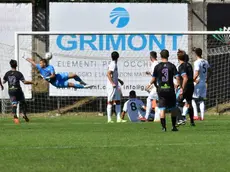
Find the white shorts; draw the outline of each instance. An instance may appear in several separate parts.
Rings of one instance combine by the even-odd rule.
[[[121,100],[121,92],[120,88],[107,88],[107,98],[108,102],[116,100]]]
[[[154,100],[158,100],[158,95],[156,91],[156,89],[152,89],[150,93],[149,94],[148,99]]]
[[[206,98],[207,91],[206,86],[206,84],[204,83],[199,83],[195,85],[194,89],[193,98]]]

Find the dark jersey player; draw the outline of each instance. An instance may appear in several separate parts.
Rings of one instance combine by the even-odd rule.
[[[176,120],[178,111],[176,105],[176,96],[174,86],[173,78],[176,77],[178,84],[180,81],[177,70],[175,65],[169,62],[168,61],[169,54],[168,50],[164,49],[165,50],[162,50],[160,54],[161,56],[162,62],[160,63],[155,67],[151,82],[150,81],[149,85],[153,84],[156,86],[159,99],[159,103],[158,106],[160,110],[160,114],[162,129],[162,131],[166,131],[166,124],[165,113],[166,109],[171,110],[172,127],[172,131],[179,131],[176,127]]]
[[[190,119],[191,126],[195,126],[195,124],[193,118],[194,115],[192,105],[192,98],[194,90],[193,75],[193,69],[191,64],[187,62],[187,57],[185,52],[181,50],[179,50],[177,54],[180,65],[179,64],[178,71],[180,76],[181,82],[181,87],[183,91],[181,99],[180,99],[181,101],[186,100],[184,109],[182,110],[185,111],[189,110],[188,111]],[[185,118],[184,114],[182,114],[183,120],[185,120]]]
[[[7,72],[6,73],[3,78],[3,83],[9,82],[8,83],[8,91],[12,105],[12,112],[14,117],[14,121],[17,125],[19,122],[19,120],[16,114],[17,108],[17,103],[18,105],[19,101],[21,106],[23,117],[27,123],[29,120],[26,113],[27,113],[27,108],[25,100],[24,94],[20,85],[20,81],[24,83],[25,84],[33,84],[33,82],[31,81],[26,81],[22,73],[16,70],[17,66],[17,61],[15,60],[11,60],[10,62],[11,70]]]

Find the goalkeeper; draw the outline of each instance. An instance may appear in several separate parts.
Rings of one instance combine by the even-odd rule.
[[[37,68],[43,79],[44,79],[50,83],[54,86],[58,88],[73,88],[77,89],[86,88],[92,88],[93,86],[94,85],[89,85],[84,82],[80,77],[75,74],[66,72],[56,74],[53,66],[48,64],[48,61],[45,59],[40,59],[40,60],[39,64],[36,64],[34,60],[30,58],[26,58],[27,61]],[[80,83],[73,83],[68,81],[69,79],[73,79],[78,82]]]

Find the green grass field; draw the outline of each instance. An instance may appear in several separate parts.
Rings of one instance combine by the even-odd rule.
[[[171,132],[171,120],[167,121],[168,129],[166,133],[161,132],[161,128],[159,123],[138,123],[106,124],[106,117],[74,116],[68,116],[64,117],[56,117],[50,118],[46,117],[36,117],[32,118],[30,123],[23,122],[19,125],[14,125],[11,118],[0,118],[0,172],[28,172],[26,171],[35,172],[64,172],[68,171],[85,172],[159,172],[178,172],[182,171],[191,172],[210,172],[214,171],[219,172],[226,171],[230,171],[230,116],[213,116],[207,117],[205,121],[198,121],[196,127],[191,127],[187,125],[179,128],[179,132]]]

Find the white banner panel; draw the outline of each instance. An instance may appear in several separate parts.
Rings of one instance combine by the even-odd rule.
[[[0,77],[3,78],[4,74],[11,69],[9,63],[10,59],[15,59],[14,54],[14,32],[19,31],[31,31],[32,29],[32,5],[30,4],[22,4],[24,3],[16,4],[6,4],[0,3],[0,57],[1,61],[0,66]],[[32,66],[27,63],[26,62],[27,65],[23,67],[24,64],[19,64],[19,69],[23,74],[26,80],[30,80],[32,79],[31,74],[31,67]],[[26,99],[27,98],[32,98],[31,88],[32,87],[28,85],[24,85],[22,82],[21,86],[24,91]],[[0,98],[9,98],[8,93],[8,85],[6,84],[3,86],[5,87],[4,91],[1,91]]]
[[[144,86],[149,83],[151,77],[146,75],[145,72],[150,70],[149,51],[155,51],[159,53],[161,49],[168,49],[170,52],[170,61],[177,63],[176,54],[178,47],[187,51],[188,45],[188,37],[184,35],[156,35],[152,34],[124,35],[116,35],[116,31],[145,31],[149,32],[158,31],[188,31],[188,9],[187,4],[146,4],[106,3],[51,3],[50,8],[50,31],[87,31],[91,32],[110,31],[115,33],[110,35],[62,35],[50,36],[50,51],[55,54],[50,63],[55,66],[56,72],[73,72],[79,74],[82,78],[90,84],[94,84],[95,88],[88,90],[57,89],[51,85],[50,90],[50,96],[106,96],[106,75],[107,69],[110,59],[110,55],[113,50],[118,51],[120,55],[118,66],[120,77],[126,83],[122,88],[123,95],[127,96],[130,90],[135,89],[138,96],[145,96],[148,94],[144,90]]]

